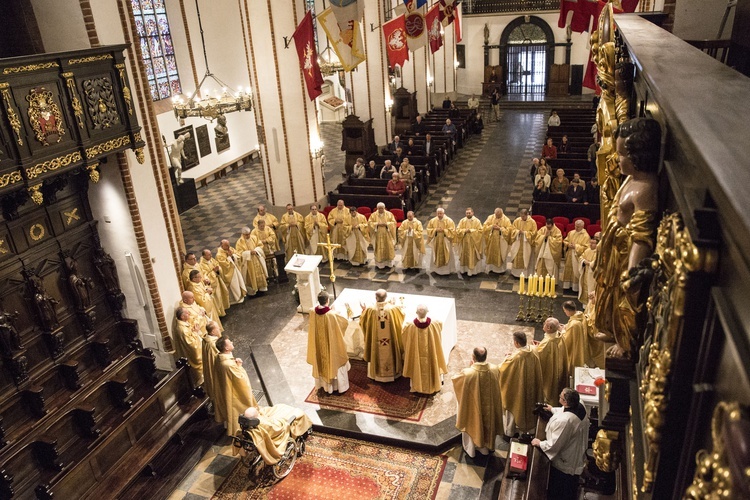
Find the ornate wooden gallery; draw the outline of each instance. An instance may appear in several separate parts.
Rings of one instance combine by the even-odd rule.
[[[180,423],[177,404],[195,399],[185,369],[179,369],[157,383],[153,353],[141,346],[136,323],[122,316],[124,301],[113,260],[100,243],[87,196],[89,182],[99,182],[99,172],[111,154],[131,148],[143,163],[143,145],[123,60],[124,44],[81,51],[0,60],[0,278],[0,497],[76,498],[100,490],[117,491],[123,478],[138,471],[115,475],[116,463],[127,458],[154,426]]]
[[[599,414],[601,426],[593,448],[597,466],[616,475],[620,497],[650,499],[750,498],[750,331],[746,301],[750,294],[750,221],[746,203],[750,174],[745,167],[750,80],[636,15],[612,15],[609,3],[591,40],[603,94],[596,117],[602,139],[597,161],[602,189],[602,222],[608,225],[599,248],[597,278],[596,327],[614,342],[606,359],[606,388]],[[654,119],[659,125],[649,139],[635,134],[626,139],[626,153],[618,155],[615,128],[634,117]],[[638,169],[657,153],[658,172],[636,187],[620,184],[624,157]],[[659,204],[657,210],[639,210],[639,197],[653,189]],[[646,258],[633,260],[639,249],[648,248]]]

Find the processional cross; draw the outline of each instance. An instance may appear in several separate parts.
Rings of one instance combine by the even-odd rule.
[[[318,243],[318,247],[323,247],[326,249],[330,266],[330,274],[329,278],[333,286],[334,298],[336,297],[335,285],[335,281],[336,277],[334,271],[334,262],[333,249],[341,248],[341,244],[331,243],[330,238],[330,234],[326,234],[327,243]]]

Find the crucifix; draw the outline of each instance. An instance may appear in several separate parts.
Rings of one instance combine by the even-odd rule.
[[[330,274],[329,278],[331,282],[334,296],[334,301],[336,297],[335,282],[336,277],[334,271],[334,259],[333,250],[338,248],[342,248],[340,244],[331,243],[330,238],[330,234],[326,234],[327,243],[318,243],[318,247],[323,247],[326,249],[330,265]]]

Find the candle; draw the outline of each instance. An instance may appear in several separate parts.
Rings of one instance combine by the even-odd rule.
[[[521,273],[520,277],[519,288],[519,295],[523,295],[525,291],[525,277],[524,273]]]
[[[530,276],[529,280],[528,289],[528,295],[534,295],[536,290],[535,286],[536,282],[536,276],[535,274]]]
[[[556,289],[556,280],[554,276],[551,279],[550,290],[550,294],[552,297],[556,297],[556,292],[555,287]]]
[[[550,277],[548,274],[545,278],[544,292],[544,296],[551,296],[550,290]]]
[[[538,283],[538,294],[540,297],[544,295],[544,280],[542,276],[539,276]]]

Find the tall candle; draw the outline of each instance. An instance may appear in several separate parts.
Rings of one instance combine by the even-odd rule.
[[[538,281],[538,288],[537,293],[539,297],[543,296],[544,292],[544,278],[541,276],[539,276]]]
[[[537,275],[535,274],[531,276],[530,281],[528,293],[530,295],[535,295],[536,293],[536,289]]]
[[[544,292],[544,296],[551,296],[550,290],[550,278],[551,278],[548,274],[545,278]]]
[[[556,285],[556,280],[554,276],[551,279],[550,290],[550,294],[552,297],[556,297],[556,289],[555,291]]]
[[[519,295],[523,295],[525,291],[525,277],[524,273],[521,273],[520,277],[519,288]]]

